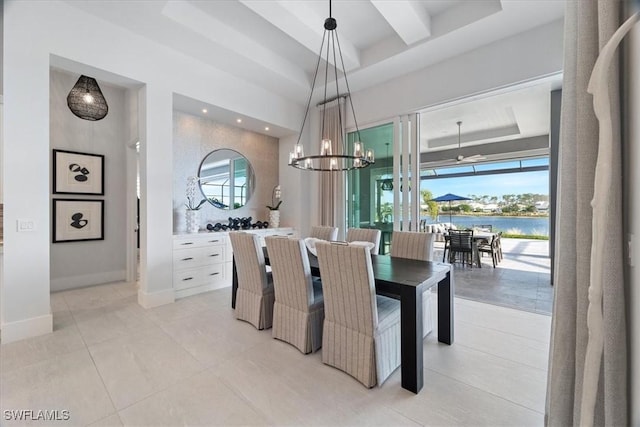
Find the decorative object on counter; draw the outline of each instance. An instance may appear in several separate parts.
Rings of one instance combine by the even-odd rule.
[[[329,171],[345,171],[360,168],[364,168],[375,162],[373,150],[366,150],[360,138],[360,134],[353,104],[337,31],[337,21],[332,17],[331,8],[331,0],[329,0],[329,16],[324,22],[324,32],[306,109],[298,138],[293,150],[289,155],[289,165],[302,170]],[[316,155],[305,155],[303,146],[300,142],[306,120],[309,115],[311,102],[317,80],[320,88],[319,70],[322,63],[324,66],[324,100],[316,104],[322,108],[320,154]],[[357,139],[354,141],[352,151],[348,150],[345,144],[342,126],[343,114],[347,113],[346,108],[340,105],[342,98],[348,98],[356,130]],[[329,124],[330,120],[325,120],[327,105],[333,101],[337,101],[339,131],[339,135],[334,134],[335,127]],[[346,93],[340,93],[338,76],[343,76],[345,83]],[[335,83],[335,95],[329,93],[327,89],[331,83]],[[340,64],[343,70],[338,70]],[[323,52],[327,53],[323,59]],[[331,135],[335,136],[332,142]],[[325,49],[325,39],[327,43]]]
[[[52,218],[53,224],[52,243],[98,240],[104,240],[104,200],[83,200],[61,199],[53,199],[53,213]]]
[[[272,193],[272,204],[266,206],[269,210],[269,223],[271,223],[274,228],[279,228],[280,216],[279,208],[282,203],[281,196],[281,188],[279,184],[273,188]],[[277,204],[274,201],[279,200]]]
[[[195,199],[196,189],[196,184],[200,178],[193,176],[187,178],[186,195],[187,203],[185,203],[186,211],[186,225],[188,233],[196,233],[199,231],[200,223],[200,218],[199,211],[204,203],[207,201],[203,199],[196,203]]]
[[[230,217],[228,219],[228,224],[223,224],[219,222],[215,224],[207,224],[206,228],[210,231],[227,231],[248,230],[257,228],[259,229],[268,228],[269,222],[265,221],[258,221],[252,224],[252,217],[244,217],[242,218],[238,217],[234,218]]]
[[[104,155],[53,149],[53,194],[74,194],[97,195],[104,195]]]
[[[106,101],[97,82],[94,78],[83,75],[81,75],[74,86],[69,93],[67,97],[67,103],[69,108],[73,114],[82,119],[92,121],[97,121],[102,119],[108,114],[108,106]]]

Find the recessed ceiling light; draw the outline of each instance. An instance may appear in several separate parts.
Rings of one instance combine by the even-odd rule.
[[[269,131],[269,127],[265,127],[265,131]]]
[[[207,113],[209,111],[206,109],[202,109],[203,114],[204,113]]]
[[[241,123],[243,121],[241,120],[243,119],[240,118],[236,119],[237,124],[238,123]]]

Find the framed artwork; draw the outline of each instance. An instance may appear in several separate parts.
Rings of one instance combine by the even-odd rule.
[[[104,200],[83,200],[61,199],[53,199],[53,234],[52,243],[98,240],[104,240]]]
[[[53,194],[59,194],[104,195],[104,155],[84,153],[53,149]]]

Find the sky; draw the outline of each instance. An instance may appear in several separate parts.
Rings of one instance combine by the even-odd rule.
[[[535,171],[533,172],[523,172],[507,174],[485,175],[474,176],[455,178],[447,178],[423,180],[421,184],[421,189],[427,189],[431,191],[434,197],[438,197],[447,193],[451,193],[462,196],[468,196],[472,194],[479,196],[487,195],[500,197],[506,194],[518,194],[531,193],[549,195],[549,171]]]

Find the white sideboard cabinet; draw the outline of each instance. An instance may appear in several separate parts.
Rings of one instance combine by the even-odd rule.
[[[231,286],[232,282],[232,267],[233,255],[228,232],[202,232],[200,233],[174,235],[173,246],[173,285],[176,299],[208,291]],[[298,236],[293,228],[275,228],[273,229],[255,229],[246,231],[260,236],[262,245],[264,245],[264,237],[273,235]]]

